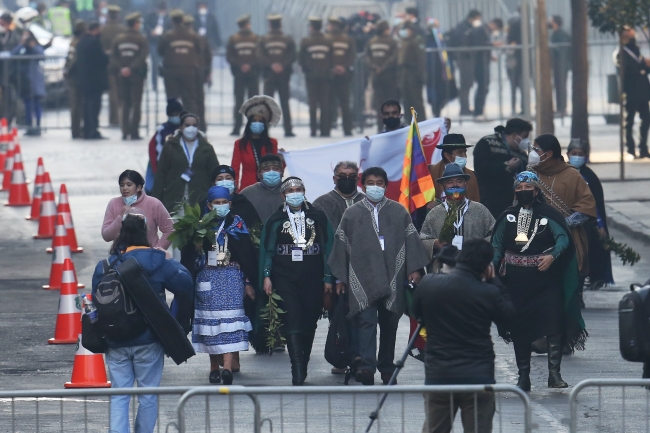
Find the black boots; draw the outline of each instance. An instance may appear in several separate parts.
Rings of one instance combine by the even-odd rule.
[[[514,343],[515,354],[519,377],[517,384],[519,388],[526,392],[531,390],[530,372],[531,366],[531,358],[530,345],[523,343]]]
[[[295,386],[300,386],[304,384],[304,381],[307,367],[304,362],[304,354],[303,335],[299,334],[291,334],[286,337],[287,345],[287,349],[290,357],[292,377],[292,384]]]
[[[306,380],[308,371],[308,366],[310,359],[310,357],[312,350],[313,343],[315,335],[315,331],[314,333],[310,333],[305,335],[301,335],[303,343],[303,368],[302,375],[303,381]]]
[[[560,372],[560,366],[562,358],[563,340],[562,335],[557,335],[547,336],[548,346],[548,367],[549,371],[548,384],[548,388],[567,388],[568,384],[562,380]]]

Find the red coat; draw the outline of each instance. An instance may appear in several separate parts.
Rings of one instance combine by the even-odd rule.
[[[238,192],[246,187],[258,182],[257,175],[257,166],[251,143],[247,144],[245,151],[241,151],[240,144],[241,138],[235,141],[231,165],[237,174],[238,178],[236,182]],[[277,154],[278,150],[278,144],[276,139],[270,138],[272,149],[270,153]],[[262,147],[261,155],[258,155],[258,159],[267,154],[266,147]]]

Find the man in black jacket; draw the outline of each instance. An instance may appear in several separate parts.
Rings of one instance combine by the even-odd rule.
[[[214,14],[208,10],[208,1],[199,1],[197,5],[197,13],[195,14],[194,27],[197,34],[203,36],[207,39],[212,50],[217,50],[222,44],[218,23]]]
[[[100,32],[100,22],[93,22],[88,26],[88,30],[76,46],[76,64],[78,75],[77,85],[79,90],[84,96],[83,108],[84,118],[83,135],[84,139],[104,139],[98,130],[102,93],[108,89],[108,74],[107,70],[109,59],[102,47],[99,36]]]
[[[509,320],[514,314],[514,308],[505,289],[496,276],[492,265],[493,249],[487,241],[480,239],[466,241],[457,260],[456,267],[447,274],[433,274],[425,277],[415,292],[413,303],[415,316],[424,323],[427,331],[425,354],[425,373],[427,385],[458,384],[494,384],[494,351],[490,333],[492,321],[499,324]],[[453,408],[448,394],[426,394],[426,418],[423,432],[450,432],[456,413],[460,407],[464,431],[491,432],[495,408],[494,393],[453,393]]]

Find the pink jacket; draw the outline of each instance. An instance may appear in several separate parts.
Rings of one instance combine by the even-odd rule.
[[[167,240],[168,235],[173,231],[173,223],[169,214],[162,203],[157,199],[151,196],[147,196],[143,190],[140,196],[132,207],[141,210],[147,219],[147,236],[151,246],[161,248],[166,250],[172,242]],[[102,227],[102,236],[105,241],[110,242],[115,240],[120,233],[122,221],[122,210],[125,205],[121,196],[110,200],[107,207]],[[162,237],[158,239],[158,230],[162,231]]]

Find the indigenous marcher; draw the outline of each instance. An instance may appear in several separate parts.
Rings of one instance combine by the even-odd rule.
[[[532,124],[524,119],[514,118],[508,120],[505,126],[499,126],[494,129],[495,133],[484,137],[477,143],[473,151],[474,159],[474,167],[480,190],[481,203],[487,207],[496,219],[502,212],[512,204],[512,196],[509,191],[515,175],[525,170],[527,163],[526,153],[530,145],[529,134],[532,129]]]
[[[257,171],[258,182],[242,190],[241,194],[247,198],[254,206],[262,222],[264,222],[278,209],[285,200],[283,195],[280,189],[284,170],[282,158],[274,153],[261,157]]]
[[[129,213],[140,213],[144,215],[147,228],[147,238],[150,246],[163,250],[167,249],[171,243],[167,238],[173,230],[173,225],[168,212],[159,200],[146,194],[144,190],[145,181],[137,171],[131,170],[125,170],[118,179],[121,195],[110,200],[106,210],[102,227],[102,238],[107,242],[116,240],[119,236],[123,221]],[[157,237],[160,230],[162,237]]]
[[[495,220],[487,208],[480,203],[470,199],[467,195],[467,186],[471,179],[470,175],[465,173],[458,164],[450,163],[445,168],[441,177],[437,178],[436,182],[445,193],[445,200],[428,213],[421,230],[420,235],[431,260],[444,245],[453,245],[462,251],[464,242],[471,239],[489,239]]]
[[[333,278],[330,272],[328,263],[333,237],[333,232],[325,214],[306,201],[304,183],[298,177],[289,177],[281,184],[281,191],[285,199],[285,204],[276,210],[266,222],[262,234],[260,246],[260,268],[264,291],[268,297],[273,291],[283,299],[277,305],[286,312],[281,316],[282,325],[281,332],[287,343],[287,348],[291,361],[292,385],[303,385],[307,375],[307,370],[318,320],[322,311],[324,294],[332,291]]]
[[[175,260],[166,258],[164,252],[150,247],[147,231],[148,227],[142,215],[129,214],[122,223],[120,234],[113,244],[108,263],[121,262],[129,258],[135,258],[142,267],[152,288],[161,299],[165,300],[165,288],[174,294],[174,308],[172,313],[183,328],[189,333],[191,320],[193,281],[187,269]],[[106,340],[107,348],[105,357],[113,388],[131,388],[137,380],[138,386],[149,387],[159,387],[162,376],[165,355],[163,346],[148,326],[141,335],[126,341],[116,341]],[[158,395],[140,395],[137,415],[135,419],[135,430],[139,432],[153,432],[158,416]],[[128,432],[130,424],[129,419],[130,394],[111,396],[110,415],[111,431]],[[92,280],[92,294],[95,298],[97,289],[105,273],[103,260],[96,265]]]
[[[184,198],[192,205],[205,196],[208,190],[212,186],[210,175],[215,167],[219,165],[214,149],[203,134],[197,128],[199,121],[196,115],[186,112],[181,118],[181,126],[175,134],[167,139],[159,160],[152,195],[162,201],[169,212]]]
[[[604,247],[603,240],[609,238],[603,188],[597,175],[586,164],[589,154],[589,148],[588,143],[583,142],[579,139],[572,139],[568,147],[567,153],[569,164],[576,168],[587,183],[596,203],[597,221],[588,221],[584,226],[588,238],[589,250],[588,254],[589,262],[589,272],[590,290],[597,290],[608,284],[614,284],[611,261],[611,251]]]
[[[238,215],[245,223],[250,232],[254,227],[258,232],[258,236],[261,230],[262,222],[254,206],[246,197],[239,193],[235,183],[237,176],[235,171],[231,166],[225,165],[221,165],[213,170],[211,177],[215,186],[221,186],[227,188],[231,194],[230,199],[230,210],[234,215]]]
[[[167,137],[173,135],[176,130],[180,127],[180,116],[183,111],[183,107],[180,101],[173,99],[168,99],[166,109],[166,113],[168,120],[160,125],[149,142],[149,163],[147,168],[146,177],[147,188],[149,192],[153,189],[155,175],[157,168],[158,161]]]
[[[402,205],[384,197],[388,181],[386,172],[378,167],[371,167],[363,171],[362,182],[366,198],[346,210],[337,230],[329,263],[333,274],[345,285],[336,287],[340,293],[347,293],[350,312],[348,317],[352,319],[359,335],[359,346],[355,351],[361,358],[354,380],[365,385],[374,385],[374,373],[379,369],[383,383],[388,383],[395,369],[394,356],[396,334],[399,320],[406,308],[406,293],[405,286],[408,282],[417,284],[420,280],[420,271],[430,260],[408,213]],[[380,347],[377,355],[377,325],[380,325]]]
[[[421,320],[427,331],[425,354],[425,385],[437,385],[494,384],[495,356],[490,330],[492,322],[503,325],[514,316],[515,310],[506,290],[497,277],[492,265],[493,249],[486,240],[473,239],[466,242],[465,247],[458,257],[455,267],[447,273],[428,275],[423,278],[414,295],[413,305],[414,315]],[[422,433],[450,432],[456,413],[460,408],[463,427],[466,432],[491,432],[495,407],[494,392],[475,393],[453,393],[451,401],[448,394],[425,394],[425,404],[426,418]]]
[[[506,326],[500,327],[499,333],[508,342],[513,341],[519,376],[517,386],[526,391],[531,389],[530,375],[531,343],[540,337],[547,336],[549,377],[548,388],[565,388],[569,385],[561,379],[560,370],[563,348],[566,344],[572,353],[575,348],[583,351],[587,335],[580,310],[578,287],[579,281],[574,243],[564,217],[553,207],[545,202],[538,176],[534,173],[526,171],[517,175],[514,184],[517,204],[507,209],[496,221],[492,243],[496,254],[493,260],[516,308],[516,315]]]
[[[260,158],[267,154],[277,154],[278,150],[277,140],[269,136],[269,128],[278,124],[282,115],[281,109],[273,98],[266,96],[254,96],[241,106],[240,112],[247,120],[243,137],[235,141],[231,166],[241,175],[236,180],[237,189],[241,190],[255,183]]]
[[[244,310],[244,295],[255,300],[255,289],[258,279],[258,269],[257,254],[246,225],[242,218],[231,210],[231,195],[227,187],[215,186],[209,189],[206,202],[208,211],[215,210],[217,215],[213,228],[215,239],[214,245],[207,235],[202,246],[197,249],[193,244],[183,249],[183,262],[195,262],[194,271],[199,273],[196,277],[195,308],[192,341],[196,351],[210,354],[210,383],[232,384],[234,367],[239,368],[239,362],[234,363],[234,355],[241,351],[247,351],[249,346],[248,332],[252,330],[252,325]],[[224,371],[220,373],[220,360],[223,365]]]
[[[469,176],[467,183],[465,197],[470,200],[480,203],[480,198],[478,182],[474,173],[471,169],[466,168],[467,158],[467,149],[474,146],[466,143],[465,137],[461,134],[446,134],[442,143],[437,145],[437,148],[442,150],[442,160],[435,164],[429,166],[429,170],[432,178],[437,179],[442,177],[446,166],[451,163],[455,163],[462,169],[463,173]],[[443,197],[443,189],[436,189],[436,194],[435,198],[439,200]],[[434,206],[436,202],[432,202]]]

